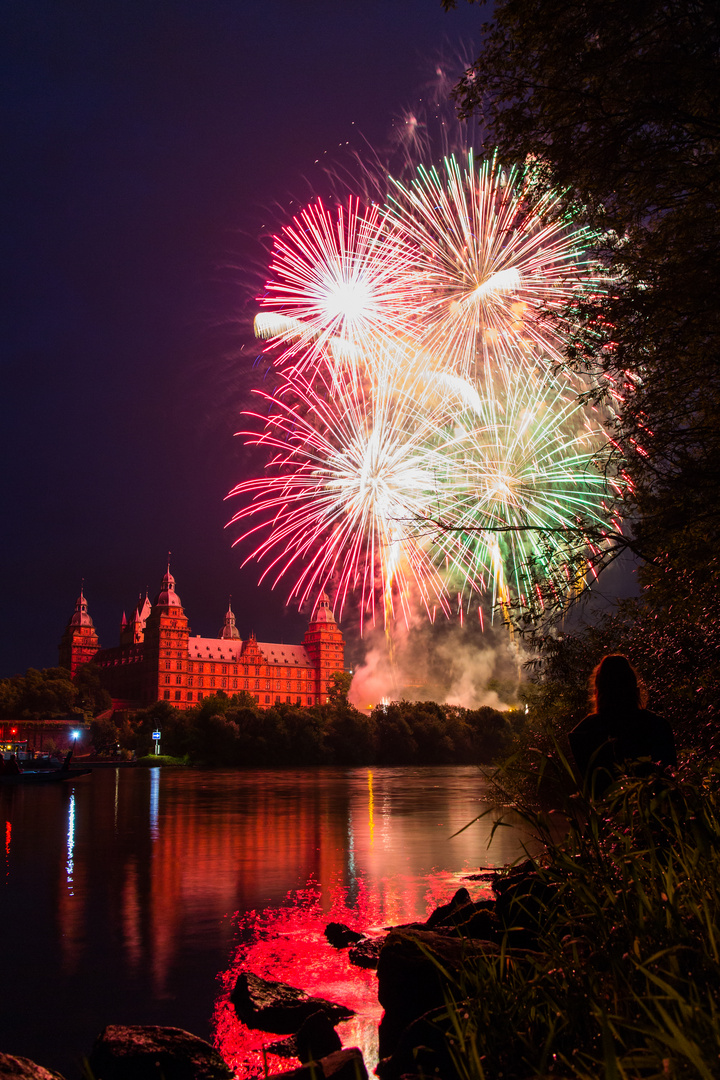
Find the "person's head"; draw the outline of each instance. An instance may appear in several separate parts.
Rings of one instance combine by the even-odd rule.
[[[641,680],[633,667],[623,654],[609,654],[603,658],[593,671],[590,681],[591,704],[598,713],[613,711],[626,711],[643,707],[646,700],[646,692]]]

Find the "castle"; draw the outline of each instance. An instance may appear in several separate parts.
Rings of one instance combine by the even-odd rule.
[[[111,696],[115,710],[133,710],[162,700],[177,708],[188,708],[216,693],[249,693],[262,710],[282,701],[307,706],[326,703],[333,673],[344,670],[344,641],[325,593],[320,596],[301,646],[258,642],[253,635],[242,641],[230,605],[218,638],[191,637],[189,625],[168,566],[160,591],[151,605],[147,596],[139,603],[129,621],[123,613],[118,647],[102,649],[82,590],[59,646],[59,663],[74,675],[80,666],[91,661],[99,668],[101,679]]]

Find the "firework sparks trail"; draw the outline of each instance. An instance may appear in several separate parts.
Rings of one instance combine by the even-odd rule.
[[[477,168],[471,151],[463,168],[453,156],[445,159],[444,172],[420,167],[414,180],[407,186],[395,181],[389,201],[388,220],[414,244],[418,253],[414,268],[420,279],[425,324],[422,345],[427,353],[442,356],[459,374],[477,379],[485,372],[492,377],[499,375],[507,382],[518,368],[548,366],[562,361],[562,341],[548,323],[544,313],[559,310],[573,297],[596,284],[585,251],[590,233],[557,219],[555,197],[533,198],[532,186],[520,169],[501,170],[496,160],[483,161]]]
[[[262,311],[256,319],[256,334],[283,346],[275,362],[280,366],[292,365],[304,370],[329,361],[334,367],[358,362],[362,350],[380,341],[393,341],[409,334],[416,315],[418,278],[415,272],[416,252],[389,223],[376,205],[362,213],[357,200],[351,198],[347,207],[339,207],[336,220],[320,200],[304,209],[275,239],[270,269],[274,276],[267,284]]]
[[[325,371],[316,372],[312,383],[297,369],[289,370],[273,395],[261,393],[269,408],[261,435],[246,434],[249,440],[272,451],[265,477],[243,481],[230,494],[251,497],[230,523],[251,523],[236,543],[258,533],[267,533],[249,557],[269,560],[263,576],[271,575],[274,584],[292,570],[297,573],[291,595],[301,602],[335,579],[341,611],[350,592],[360,593],[362,610],[375,618],[375,604],[380,600],[385,620],[400,613],[409,618],[410,579],[426,608],[433,602],[445,606],[445,584],[426,545],[411,537],[405,523],[438,511],[438,487],[448,466],[443,423],[446,404],[443,398],[437,408],[418,408],[415,380],[396,365],[396,380],[387,378],[388,365],[379,358],[376,368],[383,374],[364,387],[348,374],[332,377]]]
[[[262,394],[265,412],[253,414],[263,433],[244,432],[246,439],[270,452],[265,475],[239,483],[230,494],[244,500],[230,524],[245,528],[236,542],[258,541],[248,558],[263,561],[273,584],[292,575],[290,597],[301,602],[332,585],[340,613],[352,594],[359,597],[362,617],[410,618],[413,594],[428,611],[450,610],[449,597],[483,592],[503,604],[527,594],[538,568],[566,594],[574,584],[561,546],[548,544],[550,531],[575,530],[583,547],[581,521],[602,528],[609,485],[597,460],[605,441],[601,427],[578,402],[578,386],[551,371],[562,359],[563,339],[542,317],[599,284],[584,253],[587,234],[553,218],[553,199],[536,199],[522,170],[503,171],[494,160],[476,165],[470,153],[465,166],[446,158],[444,171],[420,169],[408,186],[392,181],[387,207],[362,210],[356,199],[331,214],[319,200],[303,210],[275,240],[270,278],[256,322],[256,335],[267,340],[276,375],[276,390]]]

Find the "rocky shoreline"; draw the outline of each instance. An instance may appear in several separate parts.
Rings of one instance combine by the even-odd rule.
[[[452,1058],[451,1016],[447,1001],[456,1000],[465,967],[495,961],[502,949],[505,956],[523,956],[533,952],[537,940],[532,928],[548,898],[530,863],[491,875],[494,898],[473,901],[466,887],[460,888],[448,903],[438,906],[425,921],[388,928],[384,936],[363,935],[340,923],[329,923],[324,932],[332,947],[347,951],[351,964],[377,970],[378,999],[384,1010],[379,1029],[380,1059],[376,1073],[383,1080],[436,1075],[449,1080],[458,1073]],[[277,1056],[299,1059],[301,1066],[268,1076],[265,1080],[366,1080],[368,1073],[359,1047],[343,1048],[335,1026],[353,1015],[351,1010],[287,984],[264,979],[242,970],[229,997],[239,1020],[248,1027],[282,1037],[265,1048]],[[94,1080],[232,1080],[233,1073],[210,1043],[181,1029],[151,1025],[105,1027],[87,1058]],[[64,1080],[60,1075],[25,1058],[0,1053],[0,1080]]]

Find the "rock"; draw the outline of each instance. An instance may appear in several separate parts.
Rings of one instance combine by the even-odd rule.
[[[332,1023],[324,1012],[314,1012],[302,1024],[295,1037],[297,1055],[301,1062],[306,1063],[319,1060],[341,1049],[342,1043]]]
[[[313,997],[296,988],[284,983],[267,980],[250,973],[241,972],[230,997],[239,1019],[249,1027],[277,1034],[295,1034],[308,1017],[318,1011],[324,1012],[332,1024],[348,1019],[354,1014],[352,1010],[324,999]]]
[[[443,1007],[428,1013],[414,1021],[402,1033],[392,1056],[381,1059],[377,1068],[377,1073],[381,1080],[400,1080],[400,1078],[418,1075],[425,1077],[440,1076],[446,1078],[457,1076],[457,1069],[452,1060],[444,1028],[452,1028],[446,1016],[446,1009]],[[444,1016],[445,1023],[441,1024]]]
[[[472,902],[467,888],[461,887],[455,894],[449,903],[437,907],[430,915],[424,924],[427,929],[433,929],[437,924],[449,921],[457,910]]]
[[[378,965],[379,955],[386,938],[366,938],[348,951],[348,960],[354,965],[362,968],[371,969],[376,969]]]
[[[472,901],[466,889],[461,888],[449,903],[436,908],[431,914],[425,924],[425,928],[453,936],[471,937],[482,940],[495,941],[501,937],[501,927],[496,911],[497,902],[493,900]]]
[[[365,935],[353,930],[344,924],[336,922],[331,922],[326,927],[324,932],[327,939],[332,946],[339,949],[356,944],[364,939]]]
[[[266,1080],[367,1080],[367,1071],[361,1051],[357,1047],[353,1047],[335,1052],[310,1065],[305,1065],[297,1069],[271,1075]]]
[[[537,935],[547,920],[548,910],[554,903],[558,886],[549,883],[543,879],[530,859],[497,879],[494,888],[497,895],[496,911],[502,927],[509,930],[508,941],[512,946],[520,948],[532,948],[537,946]]]
[[[264,1048],[267,1052],[281,1057],[290,1058],[297,1058],[298,1056],[296,1040],[294,1035],[281,1040],[276,1041],[266,1045]]]
[[[0,1052],[0,1080],[63,1080],[61,1074],[47,1069],[26,1058]]]
[[[426,930],[395,932],[389,934],[381,951],[378,966],[378,998],[385,1011],[380,1027],[380,1057],[386,1057],[392,1053],[403,1030],[415,1020],[432,1010],[444,1005],[444,990],[449,980],[441,973],[440,964],[451,980],[470,961],[482,957],[495,958],[499,952],[499,946],[493,943],[449,936]]]
[[[151,1025],[133,1026],[107,1026],[97,1039],[89,1056],[88,1065],[96,1080],[232,1080],[233,1074],[217,1051],[206,1041],[179,1028]]]

